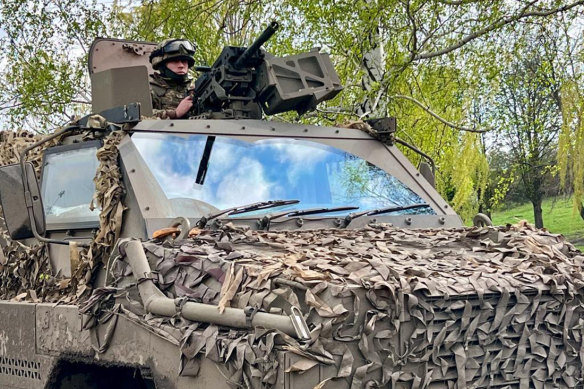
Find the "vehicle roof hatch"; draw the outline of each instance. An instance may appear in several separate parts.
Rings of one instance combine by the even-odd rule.
[[[92,112],[99,112],[133,103],[140,103],[141,114],[145,116],[152,116],[152,105],[148,81],[148,76],[154,72],[149,60],[149,55],[156,47],[155,43],[133,41],[113,39],[97,38],[90,47],[88,62],[92,88]]]

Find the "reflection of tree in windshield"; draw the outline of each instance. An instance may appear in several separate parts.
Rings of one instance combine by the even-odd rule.
[[[48,214],[53,214],[53,209],[62,198],[65,193],[65,190],[63,190],[57,194],[57,196],[53,202],[47,207],[46,212]]]
[[[48,153],[43,168],[43,198],[46,215],[61,215],[67,212],[71,214],[88,215],[99,214],[90,210],[90,203],[95,192],[95,186],[93,180],[98,163],[96,155],[96,148],[90,147],[81,149]]]
[[[346,196],[356,202],[362,202],[374,204],[381,207],[400,206],[423,203],[423,200],[397,179],[379,168],[366,161],[346,153],[344,163],[341,170],[339,180]],[[416,209],[408,210],[407,213],[428,213],[428,209],[420,208]]]

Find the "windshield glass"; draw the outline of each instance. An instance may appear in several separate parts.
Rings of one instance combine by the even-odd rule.
[[[311,141],[290,139],[263,139],[251,142],[220,136],[135,133],[132,138],[134,143],[168,198],[190,198],[206,202],[219,209],[223,209],[255,202],[279,199],[297,199],[301,202],[281,209],[303,209],[318,207],[358,206],[360,211],[389,207],[425,203],[420,197],[394,177],[379,168],[356,156],[339,149]],[[435,214],[429,206],[394,213]]]
[[[78,223],[99,223],[99,208],[89,209],[95,192],[95,186],[93,179],[99,163],[96,155],[98,142],[87,142],[87,147],[65,150],[60,146],[47,150],[42,171],[42,194],[47,226],[48,230],[66,224],[70,227]]]

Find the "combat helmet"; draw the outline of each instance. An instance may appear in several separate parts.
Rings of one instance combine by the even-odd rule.
[[[197,47],[188,40],[182,39],[175,39],[173,38],[162,41],[150,55],[149,59],[153,69],[158,70],[162,64],[172,59],[183,59],[188,61],[189,67],[193,66],[195,62],[193,56]]]

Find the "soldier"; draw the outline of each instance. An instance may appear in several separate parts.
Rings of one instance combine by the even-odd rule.
[[[191,85],[191,80],[188,75],[188,69],[194,65],[194,60],[195,46],[189,41],[182,39],[167,39],[159,44],[155,50],[150,54],[150,61],[154,70],[159,71],[151,75],[150,85],[154,115],[163,119],[176,119],[184,117],[191,108],[193,104],[191,96],[187,96],[187,92]]]

